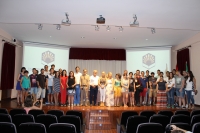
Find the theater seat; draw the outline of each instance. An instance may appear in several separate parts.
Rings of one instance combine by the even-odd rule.
[[[55,124],[51,124],[48,130],[50,131],[47,133],[76,133],[76,129],[74,125],[70,124],[62,123],[59,123]]]
[[[0,123],[0,132],[3,133],[17,133],[17,131],[15,125],[13,123],[1,122]]]
[[[12,123],[12,119],[10,115],[8,114],[0,114],[0,122],[8,122]]]
[[[20,124],[20,125],[18,129],[18,132],[21,133],[46,133],[46,129],[44,125],[40,123],[24,123]]]
[[[186,115],[178,114],[180,115],[175,115],[171,117],[170,123],[185,123],[190,124],[190,117]]]
[[[155,123],[141,123],[143,124],[139,124],[137,128],[137,132],[135,133],[164,133],[164,130],[161,124]]]
[[[60,110],[50,110],[46,113],[48,114],[55,115],[57,117],[58,121],[60,117],[64,115],[64,111]]]

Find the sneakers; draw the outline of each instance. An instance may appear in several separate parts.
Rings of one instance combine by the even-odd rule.
[[[170,105],[167,105],[167,108],[171,108]]]
[[[44,104],[48,105],[51,103],[47,102]]]
[[[75,105],[78,106],[79,106],[79,104]]]

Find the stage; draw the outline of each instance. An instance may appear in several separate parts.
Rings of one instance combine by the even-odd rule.
[[[116,123],[117,123],[116,119],[120,117],[121,113],[124,111],[133,110],[139,113],[140,112],[146,110],[152,110],[156,112],[160,111],[161,110],[167,110],[176,111],[177,109],[158,108],[155,106],[150,106],[132,107],[107,107],[91,106],[93,107],[87,106],[89,107],[82,106],[76,107],[78,106],[70,107],[63,107],[50,105],[48,106],[44,105],[43,108],[43,109],[45,112],[45,113],[49,110],[55,109],[58,110],[62,110],[66,113],[69,110],[78,110],[82,112],[83,113],[83,117],[86,118],[86,123],[90,112],[99,111],[99,110],[104,111],[105,111],[109,112],[109,116],[111,119],[111,130],[86,130],[86,133],[116,133]],[[0,102],[0,108],[7,108],[8,110],[16,108],[21,108],[23,107],[17,106],[17,102],[15,98],[14,100],[4,100]],[[200,109],[199,107],[195,107],[195,109]]]

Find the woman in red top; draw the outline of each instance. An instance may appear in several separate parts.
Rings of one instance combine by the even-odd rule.
[[[63,69],[62,74],[60,78],[60,82],[61,86],[60,86],[61,100],[61,106],[66,106],[66,102],[67,90],[66,92],[67,84],[67,79],[68,79],[66,70],[64,70]]]

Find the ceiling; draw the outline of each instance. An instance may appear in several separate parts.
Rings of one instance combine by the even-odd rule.
[[[11,0],[0,0],[0,28],[7,32],[15,38],[21,41],[37,42],[44,43],[64,45],[71,47],[83,47],[106,48],[127,48],[134,47],[157,46],[170,46],[177,45],[200,32],[200,19],[199,15],[200,11],[199,4],[200,6],[200,0],[195,0],[191,1],[185,0],[167,0],[163,1],[159,0],[88,0],[42,0],[33,0],[35,1],[19,0],[15,1]],[[68,12],[72,24],[69,26],[61,26],[61,30],[56,30],[56,26],[52,24],[60,24],[61,20],[65,18],[65,12]],[[96,19],[100,14],[107,19],[105,25],[100,25],[99,31],[95,31],[95,27],[91,25],[96,25]],[[139,27],[130,27],[129,24],[133,19],[133,14],[137,15],[139,23]],[[41,23],[43,24],[43,29],[39,31],[36,24]],[[156,28],[156,33],[152,35],[150,27]],[[115,26],[123,26],[123,32],[119,32],[119,28]],[[106,31],[106,25],[110,25],[111,29],[110,31]]]

